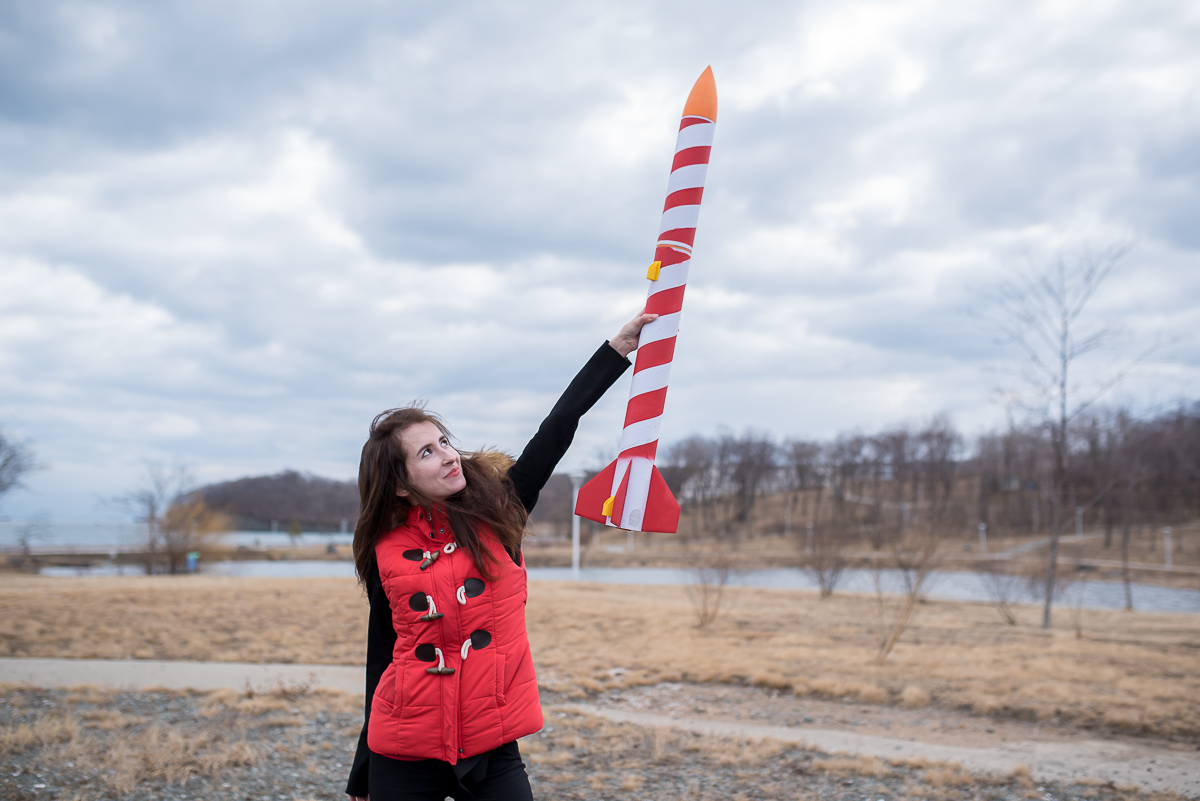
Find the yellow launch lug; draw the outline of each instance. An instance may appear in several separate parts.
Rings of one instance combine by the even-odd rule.
[[[658,281],[661,265],[661,261],[654,261],[649,266],[647,274],[647,278],[652,281]]]
[[[606,517],[611,517],[614,508],[615,496],[610,496],[604,503],[602,509],[602,515]]]

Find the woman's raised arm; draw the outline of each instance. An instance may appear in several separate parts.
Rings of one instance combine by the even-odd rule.
[[[600,398],[630,365],[627,355],[636,349],[642,326],[658,318],[656,314],[639,313],[619,330],[616,336],[598,349],[570,383],[508,473],[518,497],[527,511],[532,511],[540,493],[572,441],[580,419]]]

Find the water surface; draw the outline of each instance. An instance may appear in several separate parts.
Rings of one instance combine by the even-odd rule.
[[[201,564],[201,574],[246,578],[354,578],[353,562],[301,560],[262,561],[250,560]],[[580,571],[580,581],[616,585],[684,585],[696,581],[694,572],[677,568],[630,567],[626,568],[585,568]],[[926,581],[924,596],[934,599],[993,602],[995,590],[981,573],[954,571],[935,573]],[[1200,614],[1200,590],[1180,589],[1133,583],[1132,594],[1135,610]],[[1060,605],[1088,609],[1123,609],[1125,604],[1124,588],[1119,582],[1075,581],[1065,585],[1056,602]],[[748,587],[817,590],[817,582],[811,573],[797,568],[773,568],[728,573],[727,584],[732,587]],[[42,575],[63,576],[139,575],[142,571],[138,566],[104,565],[91,568],[43,568]],[[838,593],[873,594],[876,588],[874,571],[855,569],[844,571],[836,589]],[[1009,603],[1040,604],[1042,599],[1035,586],[1015,580],[1006,584]],[[570,581],[573,573],[569,567],[529,568],[529,578],[534,581]],[[887,594],[903,593],[906,587],[904,574],[890,569],[879,573],[880,588]]]

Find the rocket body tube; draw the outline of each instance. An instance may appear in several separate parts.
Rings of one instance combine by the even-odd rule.
[[[580,489],[575,514],[600,522],[630,530],[674,533],[678,527],[679,506],[654,464],[699,212],[715,128],[717,102],[715,84],[710,67],[699,77],[690,94],[681,119],[653,260],[648,270],[646,311],[660,316],[642,328],[617,459]]]

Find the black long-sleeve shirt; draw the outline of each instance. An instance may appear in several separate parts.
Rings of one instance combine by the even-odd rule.
[[[630,365],[630,361],[605,342],[592,356],[571,382],[507,474],[517,497],[528,513],[536,505],[540,492],[553,473],[555,467],[570,446],[580,419]],[[368,796],[368,770],[371,753],[367,745],[367,734],[373,695],[382,675],[392,660],[396,637],[389,605],[377,569],[373,567],[364,579],[370,603],[367,644],[364,722],[345,792],[352,796]]]

